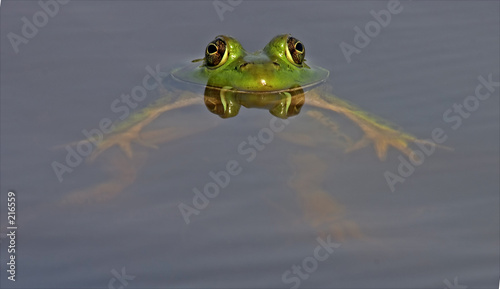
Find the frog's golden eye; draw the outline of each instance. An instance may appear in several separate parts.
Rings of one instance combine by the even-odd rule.
[[[293,37],[288,37],[287,41],[287,45],[286,54],[288,60],[296,65],[297,65],[301,66],[304,60],[305,54],[305,46],[297,39]]]
[[[226,48],[226,43],[222,38],[217,38],[209,43],[206,48],[205,55],[205,65],[209,68],[215,68],[220,66],[224,64],[228,57],[228,52]]]

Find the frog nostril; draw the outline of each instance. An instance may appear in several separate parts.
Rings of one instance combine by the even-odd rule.
[[[248,62],[246,62],[242,64],[241,63],[240,68],[244,68],[245,67],[249,64],[251,63]]]
[[[273,64],[275,68],[275,69],[279,69],[280,68],[280,64],[276,62],[273,62]]]

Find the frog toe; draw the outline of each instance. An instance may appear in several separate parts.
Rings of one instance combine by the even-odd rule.
[[[129,134],[120,134],[114,135],[109,137],[109,138],[102,141],[97,146],[97,147],[91,154],[88,158],[88,162],[93,162],[100,154],[112,147],[116,145],[123,151],[128,158],[132,158],[133,154],[131,144],[132,140]]]
[[[136,140],[137,143],[145,147],[154,148],[152,149],[156,149],[160,148],[156,145],[145,141],[139,138],[139,139]]]
[[[350,147],[346,148],[345,152],[348,153],[358,150],[367,146],[368,144],[369,146],[369,140],[365,137],[363,138],[352,145]]]

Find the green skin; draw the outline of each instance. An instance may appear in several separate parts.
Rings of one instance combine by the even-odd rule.
[[[209,110],[224,118],[237,116],[240,106],[269,109],[272,114],[280,118],[285,118],[298,114],[304,103],[322,110],[333,111],[343,115],[358,125],[365,133],[363,138],[346,149],[352,151],[373,143],[377,154],[381,160],[385,158],[388,147],[392,146],[409,156],[413,152],[408,146],[409,142],[425,142],[396,129],[385,121],[368,113],[322,89],[317,86],[328,78],[329,72],[323,68],[305,64],[305,49],[302,43],[290,46],[288,42],[292,37],[287,34],[275,36],[261,51],[249,54],[235,38],[221,35],[208,45],[203,59],[193,60],[194,64],[172,71],[172,77],[177,80],[206,87],[204,101]],[[157,146],[141,139],[141,130],[164,112],[175,109],[202,103],[202,97],[188,91],[172,92],[166,87],[167,93],[166,100],[160,101],[129,118],[126,122],[118,125],[116,130],[102,141],[90,156],[90,160],[114,145],[121,147],[128,157],[132,157],[131,142],[153,147]],[[328,127],[330,122],[321,112],[310,114]],[[225,41],[225,50],[215,49],[217,39]],[[220,51],[220,63],[211,62],[211,55],[217,55]],[[294,55],[302,56],[302,61],[295,61]]]

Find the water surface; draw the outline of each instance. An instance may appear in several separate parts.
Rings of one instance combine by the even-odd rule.
[[[2,237],[6,237],[6,193],[13,189],[17,195],[17,281],[10,282],[4,269],[8,256],[5,238],[1,248],[1,288],[147,288],[289,288],[300,281],[300,288],[445,288],[456,283],[471,288],[492,288],[499,283],[499,87],[453,129],[457,122],[443,119],[443,114],[475,93],[479,76],[499,80],[499,3],[494,1],[401,1],[401,13],[392,14],[390,22],[348,61],[339,46],[344,42],[354,46],[355,26],[363,28],[374,19],[370,12],[387,9],[387,1],[244,1],[219,17],[212,1],[72,1],[64,5],[16,54],[7,36],[11,32],[22,35],[23,17],[30,19],[41,9],[37,1],[3,1],[1,11],[1,149]],[[223,120],[200,105],[166,114],[154,125],[154,129],[178,128],[165,134],[180,137],[151,150],[137,147],[137,161],[131,164],[117,148],[104,153],[94,164],[81,163],[59,181],[51,165],[55,162],[65,163],[66,150],[53,147],[83,139],[82,131],[96,129],[102,119],[116,120],[123,114],[112,109],[111,104],[141,84],[149,66],[167,72],[189,60],[201,57],[207,43],[220,34],[233,35],[250,51],[261,49],[274,35],[289,32],[306,44],[308,62],[331,70],[330,82],[336,95],[394,123],[419,138],[431,138],[433,129],[442,128],[453,151],[437,149],[402,183],[397,183],[393,193],[384,176],[385,171],[397,173],[401,152],[391,149],[383,162],[378,159],[372,146],[347,154],[333,144],[335,139],[326,127],[311,120],[307,106],[249,163],[238,151],[238,145],[268,126],[272,117],[266,110],[242,109],[237,117]],[[187,225],[178,209],[179,203],[191,204],[194,192],[212,181],[209,173],[224,170],[229,161],[238,161],[242,171]],[[320,236],[325,241],[328,236],[339,246],[303,278],[283,280],[286,271],[312,258]],[[311,195],[331,211],[330,227],[314,228],[314,217],[306,213]],[[333,113],[328,114],[353,137],[361,137],[359,128]],[[307,132],[313,146],[287,142],[288,133]],[[119,175],[112,194],[95,194],[95,186],[113,178]],[[152,92],[130,112],[137,112],[158,97]],[[115,275],[123,270],[130,276],[127,284],[121,284]]]

